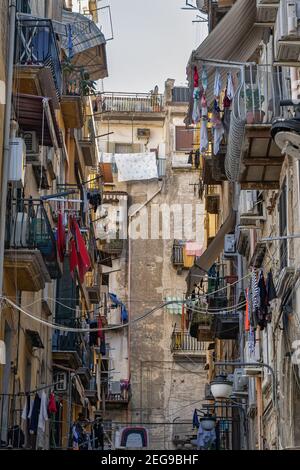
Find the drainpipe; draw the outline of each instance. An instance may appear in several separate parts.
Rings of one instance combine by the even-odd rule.
[[[7,71],[6,90],[5,115],[4,116],[4,131],[3,152],[2,175],[1,190],[2,194],[0,210],[0,295],[1,297],[3,292],[4,262],[4,255],[5,233],[7,202],[8,178],[9,167],[10,147],[10,127],[12,108],[12,98],[13,76],[14,57],[15,47],[16,17],[16,0],[11,0],[9,10],[9,25]],[[1,323],[1,315],[2,313],[0,308],[0,325]]]

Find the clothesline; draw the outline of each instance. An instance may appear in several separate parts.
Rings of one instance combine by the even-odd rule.
[[[47,385],[30,390],[26,392],[10,393],[1,393],[0,396],[21,396],[19,397],[31,395],[43,390],[45,390],[51,388],[60,383],[62,382],[60,381],[59,381],[48,385]]]

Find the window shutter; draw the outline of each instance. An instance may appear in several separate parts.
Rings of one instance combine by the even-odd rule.
[[[70,271],[69,263],[69,259],[70,258],[66,257],[63,264],[63,273],[62,277],[58,280],[57,285],[57,298],[60,300],[61,304],[56,303],[56,321],[62,324],[66,323],[68,319],[75,318],[77,297],[76,283],[72,277]]]
[[[176,126],[176,151],[181,151],[188,152],[192,150],[193,148],[194,133],[192,128],[187,128],[183,126]]]

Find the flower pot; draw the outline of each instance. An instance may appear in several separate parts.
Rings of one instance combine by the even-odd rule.
[[[264,111],[258,110],[254,110],[254,112],[252,111],[248,111],[246,115],[246,120],[248,125],[249,124],[262,123],[265,115]]]

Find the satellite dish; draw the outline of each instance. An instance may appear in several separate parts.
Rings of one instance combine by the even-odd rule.
[[[296,159],[300,159],[300,117],[298,112],[296,112],[296,117],[289,119],[280,119],[275,121],[272,125],[271,133],[272,137],[276,144],[281,150],[282,154],[286,154],[291,156]],[[294,103],[292,102],[285,102],[288,103]]]

